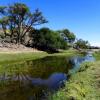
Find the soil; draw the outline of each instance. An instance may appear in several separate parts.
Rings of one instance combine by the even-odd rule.
[[[40,51],[34,48],[23,46],[25,45],[17,44],[9,43],[1,44],[0,42],[0,53],[17,53],[30,52],[42,52],[44,51]]]

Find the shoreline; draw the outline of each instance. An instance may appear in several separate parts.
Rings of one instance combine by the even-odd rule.
[[[76,73],[72,75],[71,76],[68,82],[65,82],[65,87],[52,96],[52,100],[61,100],[59,99],[64,100],[73,100],[71,99],[76,100],[100,100],[100,71],[99,73],[100,69],[100,52],[98,53],[94,53],[94,57],[96,58],[96,61],[92,62],[83,63],[80,68],[80,70]]]
[[[19,62],[21,61],[34,60],[43,58],[49,56],[70,56],[68,57],[78,54],[78,51],[74,50],[65,50],[67,51],[58,52],[60,53],[48,54],[48,53],[43,51],[35,52],[31,51],[33,52],[28,51],[26,52],[24,51],[23,53],[22,51],[18,52],[17,51],[13,52],[12,51],[8,52],[4,53],[6,52],[0,52],[0,58],[3,58],[1,59],[0,60],[0,64],[5,63],[16,62],[20,61]]]

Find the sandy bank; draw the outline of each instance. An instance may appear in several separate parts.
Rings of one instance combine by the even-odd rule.
[[[25,45],[12,44],[8,44],[10,43],[4,45],[0,45],[0,53],[18,53],[31,52],[44,52],[39,50],[38,50],[34,48],[23,46]]]

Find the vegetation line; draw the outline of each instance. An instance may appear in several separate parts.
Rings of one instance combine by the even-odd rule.
[[[23,61],[30,60],[34,60],[42,58],[48,56],[71,56],[77,54],[78,51],[76,50],[66,50],[68,51],[64,50],[63,51],[59,53],[49,54],[45,52],[39,52],[33,53],[35,52],[31,53],[33,52],[27,53],[20,53],[10,54],[0,53],[0,58],[3,58],[1,59],[0,60],[0,64],[10,63]]]
[[[43,51],[52,52],[58,52],[60,48],[65,50],[69,48],[74,48],[78,49],[80,48],[84,49],[89,47],[89,45],[88,41],[85,41],[81,39],[77,39],[76,35],[68,29],[54,30],[50,29],[46,27],[40,28],[41,29],[36,29],[35,26],[47,23],[48,22],[39,9],[34,10],[36,11],[31,11],[27,5],[23,3],[14,3],[14,4],[6,6],[0,6],[0,48],[4,48],[3,47],[15,49],[17,45],[23,45],[29,47],[36,48]],[[23,51],[23,48],[22,49]]]

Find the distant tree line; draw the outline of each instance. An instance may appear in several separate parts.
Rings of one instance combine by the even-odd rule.
[[[66,49],[70,47],[79,48],[83,48],[81,49],[88,48],[89,43],[87,42],[89,41],[85,41],[81,39],[80,38],[77,42],[76,40],[76,37],[74,33],[70,32],[68,29],[64,29],[55,31],[50,29],[46,27],[45,28],[37,29],[33,28],[37,25],[40,25],[48,22],[43,15],[42,12],[37,9],[33,12],[31,12],[28,6],[22,3],[14,3],[13,5],[5,6],[0,6],[0,37],[1,39],[10,43],[22,44],[27,46],[37,48],[42,50],[51,51],[55,52],[56,51],[59,49]]]
[[[90,45],[89,42],[82,39],[80,39],[76,41],[74,47],[77,49],[89,49]]]

